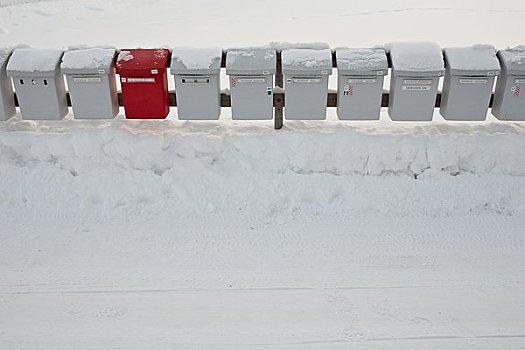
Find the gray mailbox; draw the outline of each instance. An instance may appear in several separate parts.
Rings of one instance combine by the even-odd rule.
[[[7,74],[12,77],[17,95],[23,119],[42,120],[61,120],[68,112],[68,107],[64,79],[60,69],[60,65],[63,52],[62,50],[43,49],[16,49],[13,53],[7,65]]]
[[[446,70],[443,88],[440,112],[444,119],[448,120],[469,121],[481,121],[486,119],[491,96],[494,84],[495,78],[500,73],[500,65],[494,47],[486,45],[476,45],[478,46],[466,47],[445,48],[444,52],[446,65]]]
[[[368,49],[353,49],[341,48],[336,50],[336,54],[338,75],[338,88],[337,111],[338,118],[342,120],[378,120],[380,117],[384,77],[388,72],[388,63],[386,54],[384,49],[380,48]]]
[[[389,114],[391,119],[395,121],[431,121],[433,117],[437,94],[439,79],[444,73],[444,64],[442,52],[439,46],[433,43],[423,42],[402,42],[389,44],[387,47],[390,52],[392,65],[392,74],[390,87]]]
[[[12,52],[11,49],[4,48],[0,48],[0,120],[3,121],[10,119],[16,113],[14,97],[12,84],[11,80],[6,73],[6,69],[7,63]]]
[[[492,114],[501,120],[525,121],[525,46],[519,46],[514,48],[499,51],[497,56],[499,57],[501,63],[502,69],[501,75],[497,81],[492,110]]]
[[[276,71],[276,52],[272,49],[250,48],[248,49],[236,49],[228,51],[226,59],[226,72],[229,76],[230,80],[232,115],[232,119],[263,120],[273,119],[273,76]]]
[[[116,116],[119,112],[119,108],[116,84],[114,60],[116,53],[116,49],[89,48],[91,49],[81,49],[68,51],[64,54],[61,66],[62,71],[66,76],[72,104],[74,118],[79,119],[110,119]]]
[[[322,120],[326,118],[326,111],[329,75],[332,75],[332,54],[330,49],[287,49],[282,51],[282,67],[285,83],[285,105],[284,112],[286,119],[295,120]]]
[[[219,119],[221,113],[220,94],[220,70],[222,55],[222,50],[218,48],[175,48],[172,52],[171,66],[170,71],[173,76],[174,74],[177,105],[178,118],[182,120],[215,120]]]

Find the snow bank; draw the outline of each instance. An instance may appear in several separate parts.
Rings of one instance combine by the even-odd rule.
[[[115,49],[95,48],[89,48],[85,49],[70,50],[65,53],[62,59],[61,68],[67,70],[75,70],[86,69],[90,70],[99,68],[108,69],[112,64],[116,51]]]
[[[67,120],[60,123],[22,121],[16,118],[0,126],[0,221],[29,221],[57,218],[100,221],[131,221],[164,215],[181,218],[218,217],[230,219],[239,217],[256,220],[285,221],[292,217],[311,218],[321,216],[348,217],[374,215],[393,216],[437,216],[477,215],[487,212],[509,215],[525,215],[525,163],[522,158],[525,147],[525,125],[518,123],[487,123],[399,125],[391,123],[354,124],[350,125],[290,122],[279,133],[266,123],[184,123],[168,121],[96,121],[82,122]]]
[[[7,65],[7,70],[10,74],[25,73],[45,73],[54,72],[59,64],[63,54],[63,50],[47,49],[33,49],[26,48],[22,49],[16,49],[13,53]]]
[[[393,69],[399,72],[434,72],[444,74],[444,64],[442,51],[437,44],[426,42],[397,42],[395,43],[386,44],[385,49],[390,52],[393,68]]]

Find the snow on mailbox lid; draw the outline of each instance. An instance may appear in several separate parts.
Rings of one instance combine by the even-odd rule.
[[[276,52],[274,49],[260,48],[238,48],[234,49],[228,50],[226,58],[226,73],[229,75],[272,75],[276,73]]]
[[[521,75],[525,74],[525,46],[518,46],[513,48],[508,48],[504,50],[500,50],[497,55],[500,59],[502,67],[508,75]]]
[[[165,71],[167,64],[170,51],[167,49],[128,49],[124,50],[121,50],[117,58],[116,67],[118,74],[125,75],[133,74],[134,75],[152,75],[159,74]]]
[[[282,51],[282,64],[283,74],[287,75],[291,75],[295,74],[300,75],[332,75],[332,53],[330,49],[287,49]]]
[[[116,51],[115,49],[103,48],[90,48],[86,49],[78,49],[67,51],[62,58],[61,70],[66,74],[109,74],[112,67]]]
[[[33,49],[26,48],[22,49],[16,49],[11,56],[7,65],[7,73],[9,76],[22,77],[53,77],[60,68],[60,64],[63,53],[63,50],[45,49]]]
[[[440,48],[437,44],[430,42],[399,42],[395,43],[391,43],[385,46],[386,50],[390,53],[392,63],[393,73],[396,76],[434,77],[443,76],[445,70],[444,65],[443,54]]]
[[[462,75],[473,76],[482,75],[495,76],[499,74],[500,70],[500,65],[496,55],[496,51],[494,47],[489,45],[475,45],[470,47],[455,47],[445,48],[444,52],[448,70],[454,75]]]
[[[339,73],[348,75],[357,74],[386,75],[388,71],[388,63],[386,54],[384,48],[361,48],[363,49],[336,48],[337,68]]]
[[[171,74],[220,74],[220,69],[222,57],[222,50],[219,48],[173,48],[170,68]]]

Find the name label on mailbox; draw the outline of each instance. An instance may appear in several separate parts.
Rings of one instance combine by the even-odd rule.
[[[83,76],[81,77],[73,77],[73,82],[78,83],[100,83],[102,82],[102,78],[101,77],[93,76],[94,77],[88,76]]]
[[[402,90],[407,91],[427,91],[431,90],[431,87],[429,86],[404,86],[403,85]]]
[[[210,82],[210,78],[208,77],[185,77],[181,78],[181,83],[186,84],[209,84]]]
[[[517,84],[525,84],[525,79],[516,79],[515,82]]]
[[[404,80],[404,84],[411,85],[430,85],[432,84],[432,80]]]
[[[377,81],[377,79],[350,79],[349,78],[348,83],[353,84],[375,84]]]
[[[125,83],[155,83],[155,78],[122,78],[121,81]]]
[[[484,84],[488,83],[488,80],[486,79],[460,79],[459,82],[461,84]]]
[[[257,78],[253,77],[255,78],[238,78],[236,79],[238,83],[266,83],[266,78]]]
[[[303,83],[310,84],[321,83],[322,79],[320,78],[293,78],[286,81],[289,83]]]

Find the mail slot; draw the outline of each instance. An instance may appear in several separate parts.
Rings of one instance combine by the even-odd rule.
[[[518,47],[500,50],[497,55],[500,61],[502,69],[502,74],[498,78],[495,91],[492,112],[493,115],[500,120],[519,121],[525,121],[525,46],[518,46]]]
[[[219,119],[221,113],[220,94],[220,67],[222,56],[222,50],[219,48],[176,48],[172,50],[171,70],[171,74],[174,75],[177,105],[177,110],[178,118],[184,120],[214,120]]]
[[[275,50],[262,48],[252,48],[242,49],[229,50],[226,57],[226,72],[229,77],[231,98],[232,118],[236,120],[264,120],[273,119],[273,77],[276,71],[276,54]]]
[[[496,76],[500,74],[500,65],[496,55],[496,51],[494,47],[487,45],[477,45],[470,47],[464,47],[446,48],[444,52],[446,68],[440,112],[444,119],[448,120],[469,121],[481,121],[486,119],[491,96]]]
[[[388,72],[388,66],[387,57],[384,49],[380,48],[364,49],[360,49],[338,48],[336,53],[338,76],[338,88],[337,115],[340,120],[378,120],[380,117],[382,96],[382,92],[384,77]]]
[[[287,49],[282,51],[282,68],[285,79],[285,103],[284,114],[286,119],[293,120],[322,120],[326,118],[326,111],[329,75],[332,75],[332,55],[330,49]]]
[[[15,103],[11,79],[7,76],[6,72],[6,68],[8,60],[12,53],[11,49],[4,48],[0,48],[0,121],[4,121],[9,119],[15,115],[16,111],[15,107]]]
[[[64,54],[61,66],[62,72],[66,75],[72,104],[74,119],[110,119],[115,117],[119,111],[114,61],[116,53],[116,49],[98,48],[89,48],[87,49],[77,49],[68,51]]]
[[[169,53],[169,49],[125,49],[120,52],[117,58],[116,69],[121,78],[122,96],[126,118],[131,119],[165,119],[169,112],[169,102],[167,78],[167,64]]]

